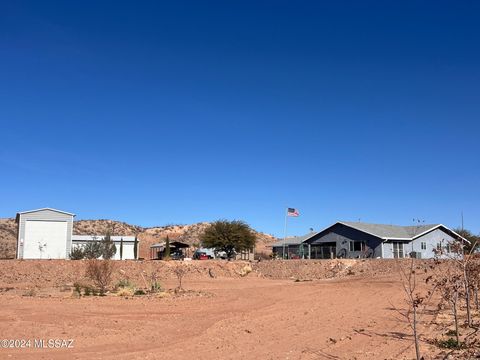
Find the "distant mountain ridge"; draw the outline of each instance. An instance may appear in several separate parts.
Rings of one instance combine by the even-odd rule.
[[[149,249],[150,245],[164,240],[167,235],[170,239],[180,241],[192,245],[199,242],[200,236],[210,223],[204,222],[187,225],[170,225],[150,227],[143,227],[119,221],[103,219],[97,220],[82,220],[74,221],[73,235],[88,235],[92,234],[101,235],[105,234],[109,231],[114,235],[129,235],[138,236],[139,242],[139,257],[149,259]],[[0,258],[13,258],[15,255],[15,248],[17,236],[17,225],[14,219],[0,219]],[[274,236],[253,230],[257,238],[257,244],[256,248],[257,252],[263,252],[268,253],[270,250],[269,245],[278,240]]]

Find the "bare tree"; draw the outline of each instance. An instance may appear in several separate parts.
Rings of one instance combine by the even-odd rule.
[[[449,263],[444,263],[440,274],[433,280],[440,293],[443,300],[450,304],[451,309],[454,319],[456,342],[458,348],[460,345],[459,321],[458,316],[458,302],[459,298],[462,294],[464,287],[462,275],[455,266],[453,266]]]
[[[176,290],[181,291],[183,290],[182,283],[183,277],[186,275],[187,271],[187,267],[182,264],[177,264],[174,269],[174,273],[176,276],[178,281],[178,285]]]
[[[436,256],[441,257],[442,256],[454,261],[460,272],[463,288],[462,295],[465,299],[467,318],[467,323],[469,327],[472,327],[471,302],[471,293],[472,287],[470,283],[473,279],[475,275],[473,271],[475,268],[470,265],[473,258],[472,254],[476,247],[476,244],[466,243],[462,237],[452,242],[448,242],[444,247],[442,246],[436,250]]]
[[[401,316],[405,318],[411,328],[414,341],[415,351],[417,360],[422,359],[420,348],[419,333],[419,327],[418,325],[433,295],[435,288],[435,286],[425,292],[420,292],[417,287],[417,272],[415,266],[415,259],[412,258],[408,267],[403,266],[401,262],[398,263],[399,270],[405,295],[405,301],[408,307],[406,311],[401,311],[397,310]]]

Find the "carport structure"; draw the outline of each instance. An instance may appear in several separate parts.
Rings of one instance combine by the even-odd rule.
[[[164,256],[166,242],[159,242],[161,243],[156,243],[150,246],[150,260],[162,260]],[[170,242],[170,254],[181,254],[185,257],[187,255],[187,251],[190,246],[188,244],[177,241],[172,241],[174,242]]]

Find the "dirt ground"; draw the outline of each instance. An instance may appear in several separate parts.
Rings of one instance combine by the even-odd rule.
[[[5,339],[61,339],[73,339],[73,348],[32,348],[14,349],[0,349],[0,359],[191,359],[349,359],[414,359],[414,350],[408,325],[400,320],[395,307],[404,308],[404,295],[398,274],[392,273],[379,275],[363,274],[340,278],[295,280],[289,279],[272,279],[252,273],[245,277],[184,277],[184,288],[192,291],[180,296],[157,297],[139,296],[126,298],[115,296],[74,298],[68,291],[52,290],[41,295],[29,296],[15,289],[0,293],[0,338]],[[432,345],[422,341],[422,350],[431,358],[440,352]],[[425,338],[436,336],[433,324],[421,327]],[[174,288],[177,284],[174,278],[162,280],[164,288]],[[429,324],[431,319],[427,316],[423,321]]]

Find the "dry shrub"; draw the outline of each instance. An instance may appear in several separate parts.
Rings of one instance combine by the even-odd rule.
[[[86,277],[90,279],[99,290],[101,295],[105,294],[105,293],[112,281],[112,277],[114,269],[114,265],[113,261],[109,260],[101,260],[91,259],[93,260],[88,260],[86,268]]]
[[[126,288],[121,288],[117,291],[116,295],[125,297],[132,296],[135,294],[135,289],[130,287],[124,287]]]
[[[245,277],[246,276],[251,272],[253,271],[251,266],[248,264],[246,265],[240,270],[239,274],[241,277]]]
[[[186,274],[188,270],[187,271],[187,266],[186,266],[182,264],[177,264],[179,265],[176,265],[173,271],[178,281],[178,286],[176,289],[176,290],[181,291],[183,290],[182,283],[183,278]]]

